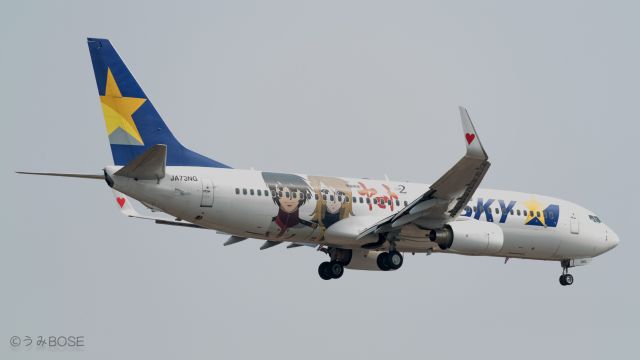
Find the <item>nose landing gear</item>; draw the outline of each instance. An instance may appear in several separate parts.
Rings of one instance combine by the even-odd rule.
[[[573,276],[569,273],[570,262],[565,260],[561,262],[562,269],[562,274],[559,278],[559,281],[562,286],[568,286],[573,284],[574,280]]]

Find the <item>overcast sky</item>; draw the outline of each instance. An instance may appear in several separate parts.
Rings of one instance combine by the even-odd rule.
[[[537,1],[439,1],[268,1],[139,2],[113,1],[44,2],[20,1],[0,4],[0,99],[4,128],[0,149],[3,196],[0,257],[0,358],[95,359],[134,358],[281,358],[285,359],[388,358],[570,358],[591,359],[636,357],[640,321],[637,255],[640,251],[633,215],[640,199],[638,190],[640,49],[637,2]],[[407,256],[402,270],[387,273],[349,271],[338,281],[320,281],[316,267],[326,256],[309,248],[260,250],[258,240],[223,248],[224,236],[208,231],[163,226],[121,216],[104,181],[18,176],[14,170],[97,172],[112,162],[86,41],[89,36],[109,38],[177,137],[191,148],[234,167],[316,174],[433,182],[463,154],[457,105],[467,106],[493,164],[481,186],[551,195],[575,202],[595,211],[621,237],[621,245],[586,267],[573,269],[574,286],[559,286],[559,263],[465,257],[453,255]],[[82,351],[12,350],[8,340],[13,336],[83,335],[87,344]]]

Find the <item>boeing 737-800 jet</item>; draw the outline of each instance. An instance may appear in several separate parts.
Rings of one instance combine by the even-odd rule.
[[[174,137],[128,69],[108,40],[89,38],[88,44],[113,158],[114,166],[105,166],[101,175],[49,173],[27,173],[104,180],[112,188],[121,211],[127,216],[153,220],[160,224],[211,229],[230,236],[224,245],[229,245],[248,239],[263,239],[262,250],[284,243],[289,247],[312,246],[328,255],[329,260],[319,264],[318,273],[325,280],[341,278],[345,268],[386,271],[399,269],[403,263],[403,253],[440,253],[558,261],[562,266],[561,285],[570,285],[574,282],[568,268],[589,263],[591,259],[615,247],[620,239],[592,212],[568,201],[534,194],[478,188],[491,164],[466,110],[460,107],[466,153],[451,169],[430,185],[397,181],[293,174],[236,169],[187,149]],[[151,210],[142,214],[133,207],[131,199],[137,200]]]

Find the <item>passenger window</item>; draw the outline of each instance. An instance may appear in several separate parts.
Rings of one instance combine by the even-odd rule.
[[[474,213],[475,212],[477,212],[477,208],[475,205],[473,208]]]
[[[537,217],[540,217],[541,215],[539,211],[536,212]]]
[[[359,197],[359,202],[362,203],[363,203],[363,198],[361,197]]]
[[[322,196],[323,200],[327,201],[325,200],[327,200],[327,196],[323,194]]]
[[[397,198],[396,201],[396,206],[400,206],[400,202]]]
[[[239,188],[235,188],[235,192],[238,196],[240,193],[240,189]]]
[[[388,206],[391,206],[392,202],[393,201],[389,200],[387,202]]]
[[[510,211],[511,216],[512,215],[514,215],[514,211],[512,208]]]
[[[499,208],[495,208],[495,213],[498,214],[499,214]]]
[[[529,213],[532,218],[534,216],[534,212],[530,210]]]
[[[260,189],[257,190],[257,195],[260,196],[262,196],[262,190]]]
[[[243,188],[243,195],[247,195],[247,189],[245,188]]]
[[[293,191],[295,192],[291,192],[292,198],[295,198],[293,199],[297,198],[297,192]]]
[[[375,198],[373,200],[374,205],[375,204],[377,204],[377,200],[379,199]]]
[[[254,195],[254,189],[250,189],[250,195]]]
[[[408,206],[408,203],[405,199],[404,204],[405,207]]]
[[[317,193],[315,195],[314,193],[315,200],[319,200],[319,197]]]
[[[517,215],[520,216],[521,214],[521,212],[518,208],[517,213]]]
[[[269,196],[269,192],[270,194],[269,190],[265,190],[264,193],[265,196]]]
[[[371,202],[370,198],[366,198],[366,203],[368,204],[372,203]]]
[[[352,202],[355,203],[357,202],[357,198],[355,197],[356,196],[352,197]]]

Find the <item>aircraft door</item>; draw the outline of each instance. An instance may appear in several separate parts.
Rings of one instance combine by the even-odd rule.
[[[579,222],[575,215],[576,214],[572,214],[570,218],[570,230],[572,234],[578,234],[579,232]]]
[[[202,178],[201,180],[202,190],[201,207],[212,207],[213,205],[214,199],[213,188],[213,184],[211,180],[207,178]]]

